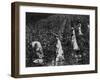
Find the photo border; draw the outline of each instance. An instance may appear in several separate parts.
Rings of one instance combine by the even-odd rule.
[[[11,11],[12,9],[11,14],[12,14],[11,17],[12,15],[11,20],[12,20],[11,22],[12,26],[11,30],[12,28],[11,33],[11,54],[12,52],[11,57],[11,76],[14,77],[18,78],[27,77],[35,77],[48,76],[52,76],[65,75],[78,74],[93,73],[97,73],[97,48],[98,50],[97,45],[97,35],[98,37],[97,32],[97,7],[95,6],[88,6],[72,5],[67,5],[55,4],[51,4],[37,3],[21,2],[13,2],[11,5]],[[19,26],[20,23],[19,18],[20,14],[19,13],[19,7],[22,6],[38,6],[42,7],[40,6],[49,7],[53,7],[57,8],[55,7],[62,8],[69,8],[78,9],[82,9],[95,10],[95,70],[83,71],[67,72],[63,72],[51,73],[35,74],[25,74],[21,75],[19,74],[20,70],[20,69],[19,65],[20,67],[19,60],[20,62],[19,56],[20,58],[19,53],[19,44],[20,46],[19,41],[20,43],[19,39],[20,41],[19,37],[20,33]]]

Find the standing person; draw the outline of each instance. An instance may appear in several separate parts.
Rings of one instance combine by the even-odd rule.
[[[78,31],[79,35],[83,35],[82,31],[81,27],[82,29],[82,26],[80,18],[79,17],[77,23],[78,23],[77,27],[78,25]]]
[[[72,28],[72,39],[73,49],[75,50],[79,50],[79,47],[77,43],[75,31],[73,27]]]
[[[64,59],[64,55],[61,43],[60,39],[57,37],[56,36],[57,41],[56,48],[57,46],[56,54],[57,52],[56,61],[56,65],[59,65],[60,62],[60,65],[63,64]]]

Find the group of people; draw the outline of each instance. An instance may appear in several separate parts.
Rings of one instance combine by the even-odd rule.
[[[57,54],[55,58],[55,60],[52,60],[52,64],[57,66],[58,64],[59,66],[59,62],[61,65],[64,60],[65,60],[64,57],[64,51],[63,51],[61,42],[59,38],[59,37],[56,36],[57,43],[56,46],[56,53],[54,54]],[[33,60],[33,63],[42,64],[44,64],[44,58],[43,60],[44,56],[43,49],[41,43],[38,41],[33,41],[32,44],[32,48],[34,48],[35,52],[35,54],[39,57],[37,59]],[[73,50],[77,50],[76,51],[80,49],[77,43],[75,31],[74,27],[72,27],[72,37],[71,41],[73,46]],[[83,35],[82,31],[81,30],[81,23],[79,23],[78,26],[78,31],[79,35]]]
[[[38,41],[33,41],[32,44],[32,48],[34,48],[35,52],[35,54],[39,57],[37,59],[33,60],[33,63],[42,64],[44,64],[44,58],[43,60],[44,55],[42,46],[40,42]],[[57,39],[56,49],[56,53],[54,54],[58,54],[56,56],[55,62],[54,60],[51,61],[54,61],[53,65],[58,65],[58,62],[62,62],[64,59],[64,54],[62,49],[61,40],[60,42],[59,38],[55,38]]]

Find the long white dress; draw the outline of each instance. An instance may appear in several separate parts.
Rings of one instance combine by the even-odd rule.
[[[77,43],[75,32],[74,28],[73,30],[73,34],[72,39],[73,49],[75,50],[79,50],[79,47]]]
[[[82,31],[81,30],[81,25],[80,23],[78,28],[79,32],[79,35],[83,35]]]
[[[60,39],[58,38],[57,37],[57,41],[56,48],[57,46],[56,54],[57,52],[56,61],[56,65],[58,65],[58,62],[61,61],[61,63],[63,59],[64,61],[64,57],[63,53],[64,55],[63,51]]]

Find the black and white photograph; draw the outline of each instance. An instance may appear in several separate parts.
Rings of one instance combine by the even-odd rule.
[[[90,40],[89,37],[90,21],[90,17],[89,15],[85,15],[67,14],[58,14],[40,13],[34,13],[26,12],[26,67],[30,67],[47,66],[59,66],[76,65],[83,65],[88,64],[90,63],[89,58],[90,53],[89,53],[90,48],[89,44]]]
[[[46,4],[38,3],[32,3],[16,2],[12,4],[12,76],[17,77],[30,77],[49,76],[64,75],[75,74],[96,73],[97,73],[97,7],[92,6],[88,6],[68,5]]]

